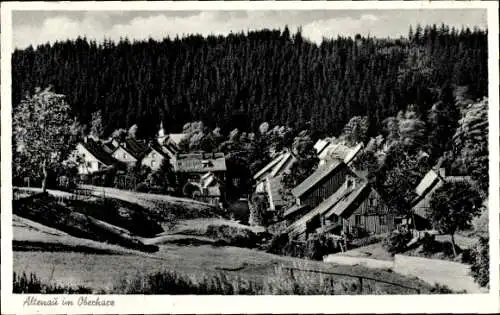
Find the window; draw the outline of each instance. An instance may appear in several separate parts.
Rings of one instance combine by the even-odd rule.
[[[151,162],[151,166],[152,168],[155,167],[155,163],[156,164],[154,160],[152,161]]]
[[[125,152],[123,155],[124,160],[125,159],[127,158],[127,154]]]
[[[355,225],[361,225],[361,216],[359,215],[355,215]]]
[[[374,206],[375,202],[373,201],[375,201],[373,197],[372,196],[369,200],[369,206],[372,207]]]
[[[155,158],[156,157],[156,153],[154,151],[152,154],[152,158]]]

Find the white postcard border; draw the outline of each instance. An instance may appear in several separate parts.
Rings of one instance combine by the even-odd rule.
[[[460,1],[456,2],[442,1],[435,2],[419,1],[409,2],[403,1],[327,2],[323,1],[309,2],[284,1],[242,2],[217,2],[210,2],[41,2],[20,2],[2,3],[1,14],[1,37],[2,41],[1,76],[2,116],[1,133],[2,137],[1,148],[1,209],[2,235],[1,239],[2,279],[1,284],[2,314],[30,314],[34,313],[55,314],[128,314],[203,313],[207,314],[224,313],[371,313],[375,312],[410,313],[487,313],[499,311],[499,197],[499,127],[498,62],[498,3],[494,1]],[[489,71],[490,173],[490,261],[491,267],[490,294],[449,295],[361,296],[160,296],[124,295],[99,295],[100,300],[115,300],[115,307],[44,307],[23,307],[23,302],[28,295],[12,294],[12,239],[11,130],[11,69],[10,58],[12,50],[12,10],[68,10],[73,11],[118,10],[270,10],[367,9],[445,9],[483,8],[488,10]],[[55,296],[67,298],[77,302],[79,295],[43,295],[44,300]]]

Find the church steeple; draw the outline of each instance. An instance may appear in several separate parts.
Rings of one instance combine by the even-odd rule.
[[[163,122],[160,123],[160,128],[158,133],[158,137],[161,138],[165,137],[165,131],[163,127]]]

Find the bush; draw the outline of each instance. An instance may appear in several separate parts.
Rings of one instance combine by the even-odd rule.
[[[149,192],[149,187],[146,183],[142,182],[138,184],[137,184],[135,188],[135,189],[137,192],[141,192],[145,193]]]
[[[412,236],[411,232],[407,231],[395,231],[390,234],[383,242],[383,247],[389,252],[394,255],[395,254],[403,252],[408,249],[407,248],[407,244],[411,241],[412,237]]]
[[[473,262],[471,269],[471,274],[475,280],[480,286],[485,287],[489,287],[489,238],[487,237],[485,238],[481,237],[476,244],[473,249],[471,254]]]
[[[252,231],[248,229],[231,226],[223,224],[224,225],[208,225],[206,232],[206,236],[224,241],[229,245],[252,248],[256,246],[260,241],[260,237]]]
[[[319,235],[313,235],[305,242],[290,240],[287,234],[284,233],[273,237],[267,249],[269,253],[286,256],[302,258],[307,258],[313,260],[322,260],[325,255],[341,251],[340,250],[340,246],[337,241],[330,238],[323,234]]]
[[[271,240],[270,244],[267,249],[267,252],[272,253],[278,255],[301,258],[305,257],[305,250],[306,246],[305,242],[296,241],[289,239],[288,234],[284,233],[283,234],[275,235]]]
[[[340,247],[337,241],[327,237],[323,234],[319,235],[314,235],[306,242],[305,255],[306,258],[314,260],[323,260],[323,256],[340,251]]]
[[[420,242],[422,245],[423,251],[426,253],[435,253],[440,252],[442,248],[441,243],[436,241],[435,239],[435,235],[432,235],[426,232]]]
[[[350,249],[355,248],[362,247],[374,244],[379,242],[383,240],[384,235],[372,235],[367,237],[355,239],[350,240],[348,244]]]

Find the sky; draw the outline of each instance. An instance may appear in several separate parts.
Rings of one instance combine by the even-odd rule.
[[[410,25],[443,24],[459,28],[464,27],[475,28],[473,27],[487,28],[486,9],[433,9],[433,10],[327,10],[307,11],[303,10],[289,11],[284,10],[274,11],[269,10],[259,11],[131,11],[13,11],[13,46],[20,49],[59,40],[74,39],[80,36],[101,41],[105,38],[118,40],[122,37],[127,37],[131,40],[154,39],[161,39],[167,36],[173,37],[195,33],[204,35],[215,34],[225,35],[229,33],[266,28],[283,29],[287,24],[292,32],[296,30],[298,26],[302,26],[303,36],[316,43],[320,43],[323,37],[352,36],[358,34],[379,37],[397,37],[407,35]]]

